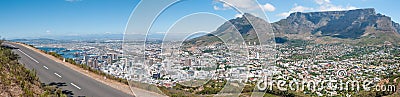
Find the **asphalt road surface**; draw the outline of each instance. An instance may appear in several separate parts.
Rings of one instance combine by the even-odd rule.
[[[18,61],[21,63],[26,65],[24,66],[30,69],[34,69],[37,73],[41,82],[47,85],[53,85],[62,88],[64,93],[65,93],[69,96],[73,96],[77,97],[79,96],[94,97],[132,97],[132,95],[127,94],[95,80],[91,78],[77,72],[44,56],[39,53],[18,44],[17,44],[7,42],[2,44],[16,49],[13,49],[13,52],[17,54],[21,57]]]

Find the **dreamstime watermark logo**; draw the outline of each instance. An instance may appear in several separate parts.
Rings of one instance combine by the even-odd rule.
[[[258,82],[257,86],[259,90],[267,90],[267,89],[271,90],[276,86],[278,90],[284,91],[291,90],[295,91],[298,90],[303,91],[308,90],[313,92],[318,91],[322,91],[326,90],[331,91],[344,91],[342,90],[349,91],[360,91],[360,88],[364,88],[362,89],[368,91],[371,89],[371,85],[373,85],[373,82],[368,80],[363,80],[365,81],[360,82],[356,80],[347,80],[347,81],[331,79],[323,80],[302,80],[298,79],[288,80],[274,80],[266,78],[263,79],[265,80],[258,81]]]
[[[339,78],[345,78],[347,76],[347,72],[346,69],[338,69],[336,73],[336,76]]]
[[[258,90],[265,91],[265,90],[269,90],[271,91],[275,88],[281,91],[289,91],[287,90],[296,91],[308,91],[314,93],[318,93],[321,95],[325,95],[320,93],[324,92],[328,94],[324,96],[335,96],[335,93],[339,91],[356,92],[358,92],[362,90],[365,91],[373,91],[392,92],[396,92],[396,85],[388,85],[376,83],[374,81],[370,80],[361,80],[363,81],[355,80],[346,80],[330,78],[325,80],[317,79],[312,80],[306,79],[295,79],[295,78],[291,80],[273,79],[272,78],[264,77],[263,79],[259,80],[256,86],[257,86]],[[338,73],[336,73],[341,75],[336,77],[344,77],[343,74],[345,74],[343,70],[339,70],[342,74]],[[352,95],[346,94],[347,96],[351,96]]]

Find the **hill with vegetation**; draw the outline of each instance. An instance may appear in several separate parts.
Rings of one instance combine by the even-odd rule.
[[[36,76],[36,72],[28,69],[24,67],[24,65],[19,63],[18,60],[19,56],[18,55],[13,53],[11,49],[6,47],[0,47],[0,96],[3,97],[63,97],[67,95],[64,95],[61,89],[57,88],[54,86],[42,84],[39,80],[40,79]],[[3,41],[0,41],[1,45]]]

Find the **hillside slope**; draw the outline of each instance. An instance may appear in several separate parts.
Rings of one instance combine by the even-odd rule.
[[[356,40],[352,42],[366,42],[363,40],[368,40],[368,44],[369,43],[383,43],[386,41],[393,43],[400,43],[400,25],[392,21],[390,17],[375,12],[375,9],[371,8],[367,8],[365,9],[360,9],[344,11],[311,12],[306,13],[298,12],[292,13],[286,18],[271,24],[271,28],[260,30],[263,31],[267,31],[272,29],[278,39],[297,39],[306,40],[319,41],[323,40],[328,41],[326,37],[349,40]],[[212,38],[213,35],[228,37],[232,37],[231,34],[239,32],[241,34],[245,41],[250,42],[256,41],[257,37],[253,26],[259,26],[257,25],[250,25],[249,21],[252,21],[254,23],[259,24],[263,22],[268,23],[264,20],[247,13],[245,13],[242,17],[229,20],[218,28],[217,30],[208,35],[194,39],[193,39],[188,42],[195,43],[211,43],[217,39]],[[374,42],[369,42],[371,40]]]
[[[54,86],[42,85],[39,79],[36,75],[35,71],[32,71],[24,67],[24,65],[18,63],[18,55],[14,54],[11,50],[10,48],[7,48],[3,46],[1,47],[0,48],[0,96],[3,97],[40,97],[38,96],[47,97],[52,97],[56,96],[61,97],[65,96],[60,89],[55,88]],[[0,39],[0,44],[2,44],[2,42]]]

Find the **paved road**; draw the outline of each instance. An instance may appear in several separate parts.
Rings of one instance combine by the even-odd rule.
[[[5,45],[19,49],[13,49],[13,52],[17,54],[21,57],[19,61],[23,64],[28,68],[32,70],[33,69],[36,71],[39,78],[42,83],[58,86],[64,90],[62,91],[66,93],[70,96],[76,96],[99,97],[132,97],[132,95],[127,94],[95,80],[77,72],[67,67],[62,64],[56,62],[34,51],[17,44],[7,42],[3,44]]]

